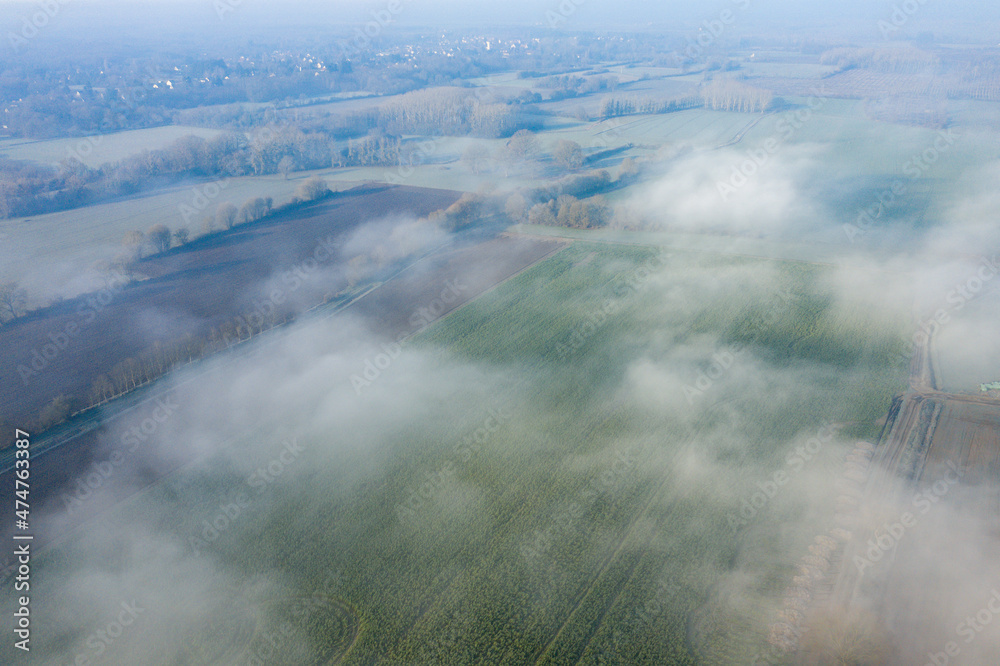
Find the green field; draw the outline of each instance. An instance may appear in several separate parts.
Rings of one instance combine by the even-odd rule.
[[[284,626],[289,647],[265,663],[454,664],[747,663],[766,648],[766,633],[809,542],[832,526],[835,473],[855,438],[873,438],[894,394],[905,386],[906,370],[890,360],[905,346],[905,312],[874,311],[831,294],[829,267],[579,241],[425,330],[366,392],[354,395],[337,351],[309,345],[310,336],[328,338],[336,326],[325,321],[296,332],[270,362],[282,368],[301,342],[318,354],[279,391],[275,378],[265,423],[242,420],[229,431],[244,433],[104,515],[100,531],[85,526],[37,561],[35,575],[49,590],[72,589],[96,577],[116,580],[116,594],[145,603],[147,623],[172,623],[179,603],[186,617],[171,644],[148,646],[141,631],[121,636],[106,655],[117,663],[209,663],[209,657],[244,663]],[[47,658],[69,661],[102,613],[75,619],[76,633],[48,636],[59,605],[38,603],[37,642]],[[789,471],[790,483],[740,528],[730,522],[746,499],[779,470]],[[293,433],[303,449],[273,482],[259,488],[247,472],[272,462]],[[829,423],[839,424],[839,434],[799,469],[787,457]],[[221,533],[199,542],[205,524],[242,493],[250,499]],[[133,524],[151,525],[152,533],[133,534]],[[205,578],[209,587],[184,596]],[[146,570],[148,578],[121,575]]]

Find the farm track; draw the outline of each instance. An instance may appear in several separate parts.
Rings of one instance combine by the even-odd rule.
[[[664,492],[672,486],[673,479],[665,476],[656,487],[650,491],[648,499],[633,519],[626,533],[612,554],[603,564],[591,584],[582,592],[579,600],[573,606],[557,632],[541,651],[534,664],[541,664],[546,654],[555,643],[561,633],[570,623],[573,617],[583,605],[587,597],[598,585],[600,580],[625,548],[637,526],[648,514],[650,509],[663,498]],[[628,575],[620,587],[618,592],[603,608],[599,620],[588,635],[586,644],[589,645],[595,635],[599,632],[604,617],[613,606],[634,575],[635,570],[643,559],[639,557],[630,565]],[[687,454],[696,440],[700,431],[696,430],[688,435],[687,443],[678,447],[673,458],[675,460]],[[669,522],[670,513],[660,522]],[[586,647],[581,652],[581,660],[586,651]],[[647,545],[647,541],[636,545]]]
[[[773,112],[768,114],[764,114],[749,123],[743,128],[728,142],[715,147],[713,150],[718,150],[728,148],[741,143],[747,134],[763,120],[770,115],[773,115]]]
[[[509,501],[516,493],[523,493],[525,489],[510,483],[509,488],[502,494],[497,502],[498,506],[519,506],[517,510],[509,515],[502,524],[493,529],[486,545],[471,543],[452,557],[442,568],[446,569],[451,562],[461,560],[474,549],[492,554],[492,564],[502,557],[503,549],[489,547],[493,543],[501,544],[509,538],[509,530],[503,529],[528,515],[531,509],[531,503],[526,501],[513,503]],[[421,612],[416,616],[408,629],[402,633],[394,648],[397,648],[406,641],[407,637],[436,607],[440,608],[445,603],[448,592],[458,578],[458,574],[449,577],[446,583],[437,591],[427,594],[428,602]],[[562,456],[552,461],[550,469],[552,477],[557,477],[558,468],[567,465],[566,460],[568,456],[587,446],[589,442],[584,438],[580,438],[575,449],[564,450]],[[505,628],[520,618],[511,617]],[[611,419],[614,415],[608,415],[600,423],[604,423]],[[381,663],[390,656],[378,659],[375,663]],[[484,566],[484,570],[497,569],[492,566]],[[494,647],[498,644],[494,642]]]
[[[950,463],[963,472],[1000,469],[1000,401],[984,396],[948,393],[937,389],[939,373],[933,353],[933,337],[916,348],[911,364],[910,391],[895,398],[878,442],[863,491],[863,507],[897,506],[915,493],[925,479],[937,480]],[[853,537],[842,550],[839,558],[831,564],[822,595],[814,600],[813,610],[826,604],[844,610],[878,604],[892,586],[906,583],[896,579],[891,563],[885,579],[874,583],[850,563],[865,557],[872,530],[859,524],[852,530]],[[993,487],[998,486],[998,480],[983,472],[983,480]],[[994,505],[987,519],[995,520],[1000,509]],[[887,622],[906,621],[905,616],[885,618]],[[889,563],[896,561],[897,552],[894,548]],[[914,609],[901,609],[905,613],[914,614]]]
[[[616,548],[605,560],[594,577],[590,585],[580,592],[579,598],[571,607],[564,620],[547,644],[543,646],[534,660],[534,664],[541,664],[552,647],[559,638],[563,631],[573,620],[579,609],[583,606],[591,592],[595,590],[601,579],[621,553],[634,531],[637,524],[645,515],[665,483],[664,481],[656,491],[652,492]],[[617,595],[606,602],[600,615],[601,619],[621,593],[621,587]],[[626,582],[630,580],[638,563],[638,559],[630,565]],[[588,644],[593,634],[599,629],[601,621],[598,621],[588,638]]]

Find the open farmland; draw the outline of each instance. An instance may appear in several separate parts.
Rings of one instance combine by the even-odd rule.
[[[401,344],[434,321],[563,247],[559,242],[505,237],[450,245],[411,264],[383,283],[364,288],[361,295],[311,308],[302,319],[335,330],[361,323],[371,327],[376,338],[388,344]],[[198,457],[196,453],[182,446],[170,452],[171,463],[165,466],[147,467],[135,457],[134,434],[127,431],[133,423],[148,423],[166,404],[183,413],[198,409],[197,400],[182,388],[246,365],[247,359],[258,357],[282,343],[283,328],[264,332],[218,352],[207,361],[178,371],[171,381],[163,380],[147,385],[110,404],[97,407],[53,431],[43,442],[36,443],[36,453],[47,453],[36,463],[32,474],[38,484],[34,496],[39,504],[63,505],[59,493],[68,488],[73,493],[78,471],[106,461],[111,454],[128,457],[128,468],[137,476],[139,489],[153,484],[161,477]],[[89,502],[85,510],[70,510],[71,521],[60,526],[64,530],[79,525],[100,512],[102,504],[119,502],[138,491],[130,484],[111,484],[100,489],[101,501]],[[0,459],[5,478],[11,480],[14,453],[6,449]],[[44,545],[47,539],[39,538],[39,545]],[[97,494],[95,487],[87,495]]]
[[[454,192],[378,186],[339,194],[324,202],[291,209],[250,225],[239,226],[227,233],[206,237],[171,252],[146,259],[137,265],[138,273],[149,278],[128,286],[117,284],[96,294],[87,294],[39,312],[0,329],[0,339],[6,351],[0,393],[6,419],[29,419],[59,394],[83,399],[101,374],[111,374],[116,366],[151,350],[166,349],[180,342],[201,340],[237,316],[246,317],[269,301],[276,288],[282,298],[273,304],[273,319],[279,322],[321,302],[345,296],[353,286],[345,264],[354,257],[348,241],[364,223],[424,216],[449,205],[458,197]],[[301,261],[315,257],[318,248],[326,248],[326,262],[320,262],[312,274],[302,273]],[[54,357],[41,358],[41,349],[62,339],[60,350]],[[367,270],[366,280],[391,267],[393,261]],[[296,268],[300,273],[287,277]]]
[[[822,82],[831,96],[849,98],[876,98],[887,94],[898,95],[924,96],[929,99],[961,98],[995,102],[1000,101],[1000,81],[995,79],[969,78],[949,76],[937,76],[930,74],[906,74],[858,69],[848,71],[824,78]],[[763,76],[752,79],[755,84],[769,89],[780,95],[806,95],[816,81],[810,78],[773,77]]]
[[[77,160],[90,167],[97,168],[106,163],[119,161],[142,151],[160,149],[182,137],[192,135],[210,139],[220,134],[221,130],[181,125],[169,125],[147,129],[133,130],[78,138],[35,141],[20,139],[0,139],[0,156],[15,160],[24,160],[47,164],[58,164],[66,160]]]
[[[895,663],[914,663],[954,642],[971,663],[989,663],[998,647],[995,636],[988,633],[975,642],[968,640],[975,625],[960,619],[970,617],[963,595],[979,596],[980,590],[964,588],[963,573],[980,570],[979,551],[953,545],[960,538],[982,540],[979,525],[997,521],[997,473],[1000,468],[1000,403],[994,398],[926,392],[905,394],[895,402],[869,472],[841,491],[853,499],[849,503],[840,498],[837,521],[845,544],[832,560],[828,579],[807,622],[806,645],[828,649],[836,634],[827,636],[822,625],[830,621],[821,612],[870,624],[870,638]],[[938,536],[945,531],[956,541],[941,543]],[[873,609],[879,619],[876,623],[862,609]],[[920,635],[920,639],[898,640],[898,635]]]
[[[936,3],[665,3],[560,1],[533,3],[217,1],[211,3],[38,0],[0,9],[9,47],[0,59],[0,504],[9,508],[0,525],[0,612],[14,619],[0,661],[11,666],[997,666],[1000,649],[1000,51],[1000,3]]]
[[[144,583],[123,581],[122,592],[145,608],[144,622],[171,622],[155,582],[182,569],[197,581],[206,569],[217,570],[203,608],[174,627],[198,646],[204,619],[212,617],[213,649],[231,659],[250,660],[279,626],[289,649],[280,663],[476,663],[703,663],[747,663],[766,648],[767,631],[797,558],[829,519],[832,477],[854,437],[871,437],[905,376],[892,362],[906,327],[876,325],[865,311],[830,304],[823,267],[577,242],[460,308],[421,334],[363,390],[350,381],[378,351],[381,333],[355,351],[326,319],[302,323],[236,374],[232,389],[211,375],[179,391],[190,421],[204,392],[235,395],[242,372],[272,371],[273,396],[244,396],[246,417],[212,426],[227,442],[98,517],[120,553],[103,564],[110,573],[151,558]],[[110,547],[85,525],[48,548],[39,569],[53,586],[71,585],[82,565]],[[738,518],[744,500],[781,469],[790,474],[789,488],[812,487],[807,503],[795,492],[778,494],[753,516]],[[151,654],[140,631],[115,642],[113,657],[136,665],[191,655]],[[324,425],[303,427],[294,413],[331,401],[339,416]],[[71,655],[105,612],[96,608],[62,644]],[[180,422],[168,422],[172,445],[197,452]],[[812,438],[821,444],[808,462],[793,453]],[[154,531],[136,542],[127,525],[140,520]],[[38,619],[40,634],[61,622],[54,609]],[[227,586],[231,574],[241,581],[271,580],[261,586]],[[280,471],[279,476],[254,476],[256,467]]]
[[[280,176],[241,177],[218,181],[190,181],[124,198],[68,211],[0,221],[0,278],[17,276],[33,297],[44,303],[52,294],[73,295],[93,289],[99,285],[99,277],[93,267],[98,261],[111,259],[122,251],[122,240],[127,231],[144,230],[161,223],[173,230],[187,226],[193,238],[203,233],[202,224],[205,216],[214,213],[221,204],[228,203],[238,206],[248,199],[259,196],[272,197],[278,205],[288,202],[297,188],[309,174],[303,174],[287,180]],[[341,190],[354,186],[356,182],[331,183],[331,188]]]
[[[996,156],[1000,143],[992,118],[992,106],[964,99],[948,102],[954,119],[949,130],[961,150],[950,149],[910,184],[913,160],[933,145],[939,135],[933,130],[874,121],[866,117],[865,102],[841,98],[829,78],[784,78],[802,82],[801,97],[788,97],[789,108],[764,115],[695,109],[660,115],[635,115],[601,121],[583,121],[565,116],[543,116],[538,138],[543,152],[551,152],[559,140],[577,141],[588,154],[610,149],[624,149],[587,168],[605,168],[614,173],[623,158],[650,159],[656,164],[679,149],[709,150],[725,146],[733,152],[732,167],[739,164],[750,150],[760,150],[771,141],[779,141],[774,161],[781,161],[788,147],[802,147],[813,160],[822,160],[836,174],[851,172],[853,180],[828,184],[831,213],[842,215],[844,223],[853,222],[859,209],[870,205],[894,178],[905,178],[911,195],[887,212],[895,219],[927,226],[941,213],[939,192],[944,192],[969,170]],[[289,200],[297,186],[310,175],[320,175],[340,189],[364,181],[404,183],[411,186],[468,191],[500,185],[503,190],[536,184],[540,174],[556,173],[551,159],[509,173],[493,158],[505,145],[506,139],[406,135],[404,145],[417,156],[403,159],[403,166],[348,167],[296,174],[290,179],[277,175],[236,177],[218,181],[192,180],[69,211],[0,221],[0,277],[16,276],[37,303],[44,303],[55,294],[73,294],[95,287],[94,263],[119,253],[124,233],[162,224],[200,234],[204,217],[226,202],[238,205],[255,196],[272,197],[278,205]],[[191,128],[172,127],[103,136],[94,151],[132,145],[120,156],[162,144]],[[634,98],[633,86],[648,88],[640,97],[660,86],[680,86],[682,78],[656,76],[632,83],[611,95]],[[558,105],[600,104],[606,93],[595,93],[539,105],[549,111],[571,115],[575,108]],[[65,141],[21,143],[22,157],[44,161],[48,150],[65,150]],[[476,143],[492,155],[474,171],[461,158],[465,150]],[[401,100],[403,96],[352,100],[360,109]],[[617,196],[630,197],[632,189]],[[729,176],[729,166],[719,176]],[[216,193],[219,182],[226,186]]]

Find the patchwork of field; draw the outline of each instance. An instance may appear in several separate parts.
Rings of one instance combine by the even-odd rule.
[[[853,645],[850,636],[866,638],[853,643],[855,649],[875,649],[885,663],[918,663],[952,645],[951,654],[963,654],[963,663],[990,663],[1000,642],[995,631],[973,623],[970,602],[986,597],[983,581],[993,580],[993,558],[978,548],[997,519],[998,475],[1000,471],[1000,401],[983,397],[909,393],[896,399],[869,473],[856,477],[857,488],[842,485],[837,520],[844,545],[831,561],[811,616],[806,615],[807,644],[828,649],[839,640],[841,647]],[[824,630],[831,617],[854,618],[841,634]],[[826,639],[809,640],[818,635]]]
[[[228,202],[240,207],[246,200],[256,197],[272,197],[277,205],[287,203],[303,180],[313,175],[323,175],[328,172],[310,173],[302,172],[287,180],[281,175],[233,178],[216,181],[189,181],[109,202],[62,212],[0,221],[0,279],[17,279],[35,299],[44,303],[53,294],[72,296],[100,285],[93,265],[101,259],[111,259],[122,252],[122,239],[127,231],[143,231],[156,224],[163,224],[172,230],[187,226],[193,238],[200,235],[204,218],[215,213],[219,206]],[[343,190],[358,184],[349,180],[329,183],[332,190]]]
[[[138,263],[137,272],[150,278],[127,287],[119,284],[96,295],[90,294],[67,301],[0,328],[0,344],[5,350],[5,362],[0,368],[0,399],[6,420],[33,418],[42,407],[58,395],[83,397],[101,374],[110,374],[116,365],[145,351],[181,340],[204,338],[211,329],[238,316],[247,317],[277,289],[282,298],[272,305],[277,321],[342,294],[350,288],[346,263],[353,258],[348,242],[359,226],[393,216],[423,216],[454,203],[457,192],[376,186],[358,189],[306,207],[290,210],[221,235],[208,237]],[[66,341],[54,359],[36,358],[47,344],[53,344],[51,335]],[[284,278],[307,258],[317,263],[312,272]],[[325,248],[325,262],[315,261],[317,248]]]
[[[983,581],[996,579],[995,560],[983,548],[991,539],[998,516],[1000,457],[1000,402],[994,394],[972,392],[949,394],[938,390],[944,376],[953,379],[967,373],[970,356],[979,358],[979,369],[995,365],[995,350],[978,346],[961,319],[950,318],[927,340],[915,340],[909,391],[895,398],[876,446],[859,446],[860,455],[849,456],[844,477],[838,483],[837,512],[823,560],[813,558],[797,580],[809,582],[812,594],[788,597],[797,605],[775,625],[775,632],[800,648],[798,655],[809,663],[853,654],[873,663],[938,663],[962,654],[962,663],[991,663],[1000,645],[1000,637],[981,614],[969,615],[970,601],[982,596]],[[976,310],[989,306],[982,297],[971,305]]]
[[[884,72],[862,69],[852,69],[824,79],[823,83],[829,91],[831,96],[858,99],[870,98],[875,99],[888,95],[927,96],[934,99],[963,98],[995,102],[1000,100],[1000,81],[984,77],[968,79],[957,76],[939,76],[931,73],[911,74]],[[778,95],[804,95],[815,82],[808,79],[762,76],[751,80],[756,85],[773,91]]]
[[[935,223],[948,199],[935,196],[1000,154],[1000,134],[985,119],[993,107],[973,102],[956,102],[955,124],[948,134],[950,145],[932,155],[934,163],[920,163],[921,156],[941,143],[935,130],[875,122],[865,117],[864,102],[827,97],[832,94],[814,81],[801,97],[786,100],[799,107],[769,115],[722,112],[699,109],[663,115],[639,115],[587,123],[568,117],[548,118],[539,138],[543,150],[551,151],[559,139],[578,141],[587,152],[633,147],[592,166],[614,170],[624,157],[660,159],[662,148],[692,147],[701,151],[725,146],[734,153],[734,168],[746,153],[777,141],[776,159],[801,158],[826,165],[825,173],[852,174],[852,180],[816,181],[815,199],[829,202],[831,212],[843,215],[843,223],[853,222],[859,210],[873,204],[894,179],[904,179],[909,195],[886,212],[889,218],[924,227]],[[238,205],[255,196],[270,196],[279,204],[289,200],[300,182],[313,173],[300,173],[287,180],[280,175],[229,179],[217,194],[216,183],[189,181],[120,200],[59,213],[0,221],[0,277],[17,277],[39,303],[56,293],[74,293],[94,287],[93,263],[119,252],[124,232],[163,223],[172,229],[186,225],[194,235],[200,233],[204,217],[226,201]],[[340,189],[363,181],[404,182],[410,186],[471,191],[498,184],[504,189],[536,185],[550,164],[508,173],[490,160],[476,173],[460,160],[467,147],[475,142],[495,153],[506,141],[408,136],[409,145],[420,147],[414,164],[400,167],[343,168],[316,172]],[[170,127],[107,135],[95,149],[95,160],[101,161],[161,144],[197,128]],[[24,158],[45,160],[48,153],[66,150],[67,141],[22,143],[15,147]],[[637,86],[677,85],[680,78],[636,82]],[[838,226],[826,241],[846,241]],[[358,99],[350,104],[371,105],[373,100]],[[600,94],[585,97],[598,104]],[[914,166],[919,168],[920,178],[913,179]],[[791,146],[801,152],[782,154]],[[557,104],[577,104],[578,100],[565,100]],[[626,198],[632,190],[617,195]]]
[[[315,328],[332,328],[361,322],[373,329],[373,337],[392,343],[403,341],[443,316],[564,247],[560,242],[502,237],[469,244],[452,245],[408,265],[384,283],[364,287],[361,294],[345,302],[335,301],[312,308],[301,317]],[[177,381],[162,380],[140,388],[106,406],[102,406],[47,433],[45,438],[34,442],[35,461],[32,475],[37,485],[32,493],[38,506],[59,505],[59,492],[66,487],[72,487],[76,474],[105,459],[111,451],[121,452],[123,442],[115,436],[131,424],[150,420],[164,401],[185,412],[197,408],[181,387],[196,386],[207,377],[224,377],[227,370],[243,368],[247,358],[257,357],[280,344],[284,336],[282,329],[272,329],[220,352],[194,369],[179,371]],[[88,520],[102,504],[120,502],[138,490],[126,484],[107,484],[99,502],[92,502],[86,511],[73,511],[73,520],[52,531],[64,531]],[[153,484],[162,476],[197,456],[182,454],[183,445],[169,454],[175,464],[144,473],[141,488]],[[14,455],[10,449],[0,453],[0,466],[4,479],[13,481]],[[69,383],[56,367],[56,375],[64,387]],[[45,517],[35,523],[45,532]],[[40,536],[37,545],[44,546],[48,537]],[[128,348],[121,342],[114,347],[119,350]]]
[[[202,605],[185,604],[186,624],[175,626],[184,646],[200,645],[232,660],[251,660],[284,625],[289,647],[266,663],[750,663],[767,648],[767,633],[800,556],[832,519],[833,477],[856,438],[873,438],[894,394],[905,386],[905,370],[892,361],[906,340],[906,312],[894,318],[831,301],[824,266],[577,242],[487,292],[419,334],[361,390],[352,381],[379,352],[377,333],[367,353],[338,347],[338,329],[321,320],[288,332],[288,343],[253,361],[247,372],[298,367],[287,382],[276,373],[269,397],[249,395],[240,420],[211,426],[226,442],[102,515],[99,531],[84,525],[37,559],[37,575],[54,589],[67,589],[94,560],[145,608],[144,622],[173,621],[173,594],[159,591],[165,575],[218,568]],[[61,623],[54,605],[38,604],[37,639],[47,658],[70,658],[104,618],[97,608],[56,641],[49,636]],[[107,657],[136,665],[193,658],[172,644],[150,651],[139,631],[116,640]],[[738,520],[742,506],[780,470],[790,481],[750,515]],[[156,527],[139,542],[128,529],[133,520]],[[334,415],[312,422],[295,416],[332,407]],[[172,424],[172,439],[186,447],[182,424]],[[147,568],[141,582],[118,573]],[[807,461],[794,452],[819,441]],[[272,470],[266,483],[253,469]],[[307,362],[291,350],[309,349]],[[226,374],[239,387],[240,372]]]

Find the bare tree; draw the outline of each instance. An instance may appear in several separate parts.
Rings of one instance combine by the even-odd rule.
[[[315,176],[310,178],[297,188],[296,193],[296,198],[303,201],[314,201],[323,198],[332,192],[323,178]]]
[[[627,157],[622,162],[620,166],[619,175],[619,180],[627,180],[636,177],[639,173],[639,167],[635,160],[631,157]]]
[[[129,282],[134,281],[137,273],[137,262],[134,256],[130,254],[123,254],[116,257],[111,263],[111,273],[121,275]]]
[[[136,260],[141,259],[143,255],[143,246],[145,242],[145,236],[141,231],[133,230],[125,233],[122,243],[129,255]]]
[[[539,151],[539,143],[536,134],[528,130],[522,129],[515,133],[508,142],[508,146],[519,159],[526,160],[536,159]]]
[[[482,172],[484,163],[489,159],[489,151],[483,144],[477,143],[473,143],[466,148],[461,158],[464,165],[471,170],[474,174],[478,175]]]
[[[71,412],[70,398],[64,395],[60,395],[52,400],[48,405],[41,410],[38,419],[38,425],[40,430],[45,430],[66,420]]]
[[[221,204],[217,210],[216,219],[220,226],[225,229],[232,229],[236,221],[239,212],[235,205],[229,202]]]
[[[166,251],[170,248],[171,244],[172,235],[168,227],[162,224],[157,224],[150,227],[145,236],[155,252],[161,253]]]
[[[529,210],[528,219],[529,224],[547,226],[554,226],[557,222],[556,218],[555,203],[554,199],[544,203],[540,203],[535,205]]]
[[[290,173],[295,170],[296,164],[295,159],[287,154],[286,156],[282,157],[278,164],[278,171],[283,174],[285,180],[288,180]]]
[[[177,241],[178,245],[185,245],[189,240],[189,236],[190,232],[186,227],[182,227],[173,232],[173,238]]]
[[[703,87],[701,93],[706,105],[714,110],[735,111],[747,113],[756,112],[763,112],[770,108],[774,97],[771,91],[753,86],[730,78],[718,78]]]
[[[513,193],[507,200],[505,206],[505,212],[512,221],[516,223],[522,223],[527,221],[528,208],[527,203],[522,195],[518,193]]]
[[[0,323],[17,318],[23,315],[27,300],[27,293],[25,289],[19,287],[17,282],[8,282],[0,283]]]
[[[568,169],[573,170],[580,168],[584,162],[584,157],[581,145],[574,141],[564,140],[560,140],[557,144],[553,152],[554,159],[561,165]]]
[[[250,223],[264,218],[270,211],[271,206],[268,202],[268,200],[261,197],[257,197],[248,200],[244,203],[239,212],[239,219],[240,223]]]
[[[504,165],[506,177],[516,167],[531,161],[537,157],[539,150],[539,143],[535,134],[528,130],[518,130],[498,152],[497,157],[499,162]]]

